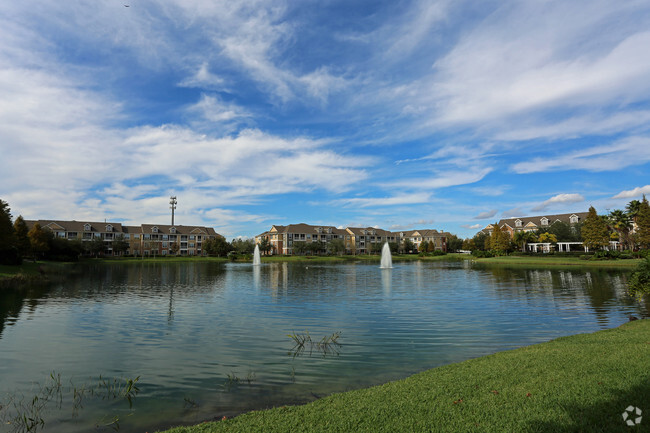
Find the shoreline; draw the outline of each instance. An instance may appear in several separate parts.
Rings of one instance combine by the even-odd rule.
[[[532,431],[545,432],[568,431],[628,431],[629,427],[622,421],[621,414],[630,405],[650,411],[650,372],[647,368],[647,361],[650,357],[650,318],[625,323],[617,327],[585,334],[578,334],[426,370],[403,379],[368,388],[334,394],[307,404],[252,411],[225,420],[184,427],[173,427],[160,433],[172,433],[274,431],[387,431]]]
[[[78,265],[95,264],[128,264],[193,263],[211,262],[220,263],[251,263],[251,260],[241,260],[231,261],[224,257],[167,257],[143,258],[128,257],[124,258],[88,258],[73,262],[53,262],[45,261],[29,262],[25,261],[22,265],[16,266],[0,265],[0,288],[10,287],[14,285],[51,282],[52,278],[59,279],[64,278],[71,268]],[[488,258],[476,258],[470,255],[455,253],[451,253],[440,256],[420,256],[416,254],[401,254],[392,256],[393,262],[417,261],[469,261],[471,265],[525,268],[559,268],[574,269],[578,267],[591,269],[626,270],[632,270],[644,259],[586,260],[569,256],[504,256]],[[261,258],[262,264],[279,263],[302,263],[306,262],[321,263],[380,262],[381,255],[345,255],[343,256],[265,256]]]

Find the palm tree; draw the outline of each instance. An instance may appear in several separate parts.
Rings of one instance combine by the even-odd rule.
[[[522,253],[526,251],[526,247],[528,243],[536,242],[537,238],[533,232],[527,231],[519,231],[514,234],[513,239],[516,245],[522,249]]]
[[[626,207],[627,214],[632,218],[635,223],[638,215],[641,205],[641,201],[637,200],[631,200]]]
[[[621,210],[615,210],[611,211],[608,217],[608,222],[611,228],[612,228],[619,234],[619,238],[622,247],[624,246],[629,250],[629,234],[632,227],[632,220],[630,215]]]

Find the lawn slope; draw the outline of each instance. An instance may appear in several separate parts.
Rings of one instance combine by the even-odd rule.
[[[464,432],[615,432],[650,431],[650,320],[638,320],[614,329],[560,338],[549,342],[491,355],[425,371],[405,379],[366,389],[333,395],[306,405],[251,412],[229,420],[171,429],[167,433],[230,432],[397,432],[401,431]],[[630,405],[640,407],[645,415],[641,425],[630,429],[623,421],[622,412]]]

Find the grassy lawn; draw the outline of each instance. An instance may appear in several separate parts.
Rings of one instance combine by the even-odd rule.
[[[558,257],[550,255],[542,256],[506,256],[487,258],[474,258],[467,256],[476,263],[483,264],[513,265],[520,266],[542,267],[567,266],[592,267],[605,268],[627,268],[631,269],[637,266],[643,259],[633,259],[599,260],[595,261],[589,260],[583,260],[578,257]]]
[[[406,379],[371,388],[333,395],[302,406],[292,406],[252,412],[228,420],[171,429],[167,433],[228,432],[311,432],[315,431],[342,432],[409,432],[413,431],[476,432],[619,432],[648,431],[650,426],[650,320],[638,320],[614,329],[560,338],[549,342],[495,354],[422,372]],[[630,405],[639,407],[645,416],[639,426],[630,429],[623,421],[622,413]]]

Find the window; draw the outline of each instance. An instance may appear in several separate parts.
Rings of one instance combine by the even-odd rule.
[[[91,231],[91,225],[89,224],[85,224],[84,227],[84,231]]]
[[[571,215],[570,220],[571,223],[573,224],[577,223],[579,219],[578,216],[574,215]]]
[[[191,240],[195,240],[196,238],[196,236],[194,235],[190,235],[189,238]]]
[[[154,226],[152,229],[153,234],[154,233],[158,233],[159,230],[158,227]]]
[[[522,221],[518,219],[515,222],[515,226],[517,227],[521,227],[522,225]]]
[[[113,230],[113,226],[109,224],[109,225],[106,226],[106,232],[112,232]]]
[[[175,227],[171,227],[170,229],[170,233],[174,234],[176,233],[176,229]]]
[[[541,224],[542,226],[546,226],[548,225],[548,221],[550,221],[545,217],[541,219]]]

